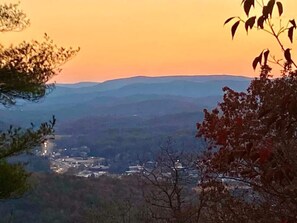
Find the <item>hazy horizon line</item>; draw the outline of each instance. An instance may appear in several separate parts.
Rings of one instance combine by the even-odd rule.
[[[102,83],[115,80],[120,80],[136,78],[161,78],[180,77],[188,77],[207,76],[227,76],[240,77],[245,78],[252,79],[253,77],[243,75],[235,74],[171,74],[167,75],[157,76],[141,75],[137,75],[124,77],[120,77],[112,79],[108,79],[101,81],[84,80],[76,82],[50,82],[50,83],[66,85],[69,84],[73,84],[90,83]]]

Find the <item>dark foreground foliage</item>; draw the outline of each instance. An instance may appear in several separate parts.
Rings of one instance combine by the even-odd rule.
[[[67,49],[55,45],[51,39],[45,33],[45,41],[41,42],[36,41],[28,42],[23,42],[16,46],[5,47],[0,43],[0,106],[13,106],[19,100],[37,101],[44,96],[53,86],[47,84],[48,80],[60,71],[58,67],[63,64],[73,56],[79,50]],[[0,131],[0,200],[21,196],[28,187],[27,179],[28,175],[21,164],[11,164],[7,159],[28,151],[38,146],[45,141],[48,136],[52,136],[55,123],[55,118],[50,122],[41,124],[37,129],[32,123],[30,128],[24,129],[12,126],[6,131]],[[23,11],[18,8],[18,4],[0,4],[0,32],[15,31],[21,31],[29,25],[29,21]]]

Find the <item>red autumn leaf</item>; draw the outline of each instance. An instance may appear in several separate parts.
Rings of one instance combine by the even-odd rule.
[[[279,14],[280,17],[283,13],[283,6],[281,2],[278,2],[276,3],[278,8]]]
[[[241,117],[237,117],[235,120],[236,125],[238,126],[242,126],[243,122],[243,119]]]
[[[270,158],[272,154],[272,152],[271,148],[264,148],[260,150],[259,153],[259,158],[260,158],[259,160],[261,164],[263,164],[267,162]]]
[[[224,25],[225,25],[235,18],[236,17],[231,17],[227,19],[224,23]]]
[[[235,23],[234,24],[231,28],[232,39],[233,39],[237,29],[240,23],[240,21],[238,21]]]

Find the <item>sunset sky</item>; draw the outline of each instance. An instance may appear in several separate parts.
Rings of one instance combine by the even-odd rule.
[[[153,76],[184,74],[228,74],[252,76],[256,76],[257,72],[252,71],[251,61],[265,48],[270,48],[274,55],[281,55],[272,37],[260,31],[253,31],[247,36],[243,27],[232,42],[230,32],[230,25],[223,26],[224,21],[229,17],[236,15],[240,15],[245,18],[240,5],[241,0],[120,0],[22,0],[20,6],[26,13],[31,21],[31,25],[24,32],[4,33],[0,34],[2,42],[16,44],[21,41],[34,39],[41,40],[45,31],[58,45],[78,47],[82,48],[79,54],[65,65],[61,74],[53,79],[58,82],[101,81],[110,79],[140,75]],[[297,15],[297,0],[282,1],[285,9],[284,18],[290,18]],[[8,0],[2,2],[12,2]]]

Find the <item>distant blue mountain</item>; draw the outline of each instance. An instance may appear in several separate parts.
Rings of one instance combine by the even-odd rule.
[[[72,84],[56,84],[57,88],[61,87],[64,88],[68,88],[69,93],[76,92],[88,92],[113,90],[121,88],[128,85],[141,83],[150,84],[167,83],[175,81],[203,82],[216,81],[250,81],[251,79],[247,77],[242,76],[222,75],[189,75],[185,76],[179,75],[181,76],[168,76],[154,77],[140,76],[110,80],[101,83],[93,82],[83,82]],[[63,93],[67,89],[62,89]],[[79,90],[76,88],[80,88]]]
[[[109,96],[115,96],[120,97],[133,95],[140,94],[144,95],[148,94],[169,95],[191,97],[196,97],[194,98],[202,97],[218,95],[222,95],[222,87],[228,86],[235,90],[240,91],[245,91],[248,86],[250,81],[244,80],[211,80],[200,82],[196,81],[184,80],[173,80],[175,81],[156,83],[148,83],[144,82],[140,83],[128,84],[120,88],[113,90],[103,92],[102,95]]]
[[[90,87],[100,84],[98,83],[100,82],[77,82],[79,83],[69,84],[65,84],[59,83],[55,85],[61,87],[74,88]]]
[[[222,88],[227,86],[237,91],[245,91],[252,79],[246,77],[225,75],[198,75],[196,76],[177,76],[155,77],[144,77],[142,76],[112,80],[101,83],[85,82],[73,84],[57,84],[53,92],[52,92],[38,103],[24,103],[20,106],[14,107],[8,110],[4,108],[0,110],[1,117],[10,122],[19,122],[23,123],[43,121],[54,115],[61,121],[74,120],[78,120],[84,117],[95,116],[113,115],[122,116],[132,116],[134,115],[146,117],[160,116],[191,112],[200,111],[204,108],[209,108],[215,106],[223,95]]]
[[[103,90],[108,90],[117,89],[131,84],[142,83],[150,84],[155,83],[166,83],[174,81],[181,81],[200,82],[204,82],[216,80],[217,81],[223,80],[225,81],[229,80],[238,81],[248,81],[251,79],[246,77],[241,76],[221,75],[181,75],[179,76],[166,76],[156,77],[138,76],[134,77],[117,79],[113,80],[106,81],[95,86],[93,87],[97,87]]]
[[[10,108],[0,108],[0,114],[1,118],[0,129],[7,129],[10,124],[29,126],[31,122],[35,124],[49,120],[54,114],[57,120],[55,130],[57,135],[68,135],[55,141],[57,148],[66,148],[88,146],[91,150],[89,155],[104,157],[112,160],[112,167],[115,171],[120,162],[122,166],[127,166],[139,159],[138,154],[145,154],[149,151],[157,151],[168,136],[173,137],[179,148],[190,151],[197,151],[201,147],[200,141],[195,138],[196,130],[196,123],[204,118],[203,108],[212,109],[222,100],[223,93],[222,88],[227,86],[237,91],[245,91],[252,79],[246,77],[222,75],[206,75],[202,76],[136,77],[113,80],[97,83],[87,82],[72,84],[57,84],[55,89],[38,103],[24,102]]]

